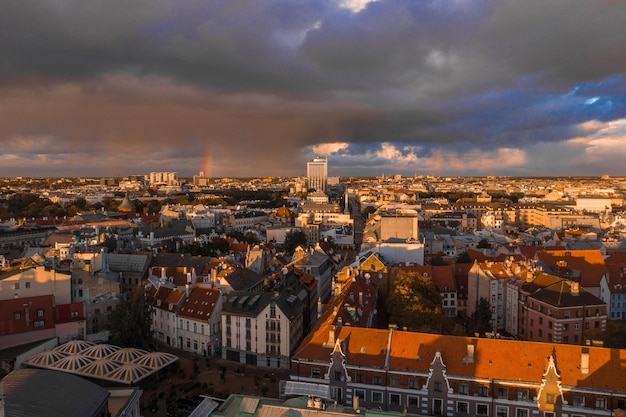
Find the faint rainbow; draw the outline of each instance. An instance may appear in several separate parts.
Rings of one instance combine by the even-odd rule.
[[[210,178],[212,177],[213,159],[213,150],[209,149],[203,160],[201,171],[203,171],[205,177]]]

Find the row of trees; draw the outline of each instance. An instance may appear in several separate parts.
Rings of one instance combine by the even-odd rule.
[[[35,194],[27,193],[17,193],[5,199],[0,199],[0,219],[17,218],[61,217],[66,216],[70,217],[82,212],[99,211],[103,209],[109,211],[116,211],[124,196],[121,192],[115,197],[106,197],[100,202],[89,204],[85,198],[78,198],[69,205],[64,206]],[[266,208],[279,207],[283,205],[285,201],[286,191],[245,191],[233,189],[223,191],[221,196],[213,196],[209,197],[199,194],[182,197],[162,199],[136,199],[132,201],[137,213],[158,213],[164,204],[171,204],[194,205],[200,204],[211,205],[235,205],[242,201],[249,200],[248,207]]]

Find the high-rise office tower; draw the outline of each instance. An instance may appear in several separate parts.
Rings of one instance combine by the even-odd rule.
[[[308,188],[317,190],[315,191],[320,191],[325,192],[327,187],[327,159],[322,157],[317,157],[307,163],[307,174]]]

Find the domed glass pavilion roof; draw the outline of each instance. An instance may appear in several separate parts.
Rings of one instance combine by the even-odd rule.
[[[177,361],[178,357],[170,353],[158,352],[149,352],[141,349],[123,348],[113,345],[104,344],[98,345],[83,341],[70,341],[53,349],[38,353],[24,361],[24,365],[31,367],[56,370],[95,379],[106,380],[123,384],[135,384],[150,375]]]

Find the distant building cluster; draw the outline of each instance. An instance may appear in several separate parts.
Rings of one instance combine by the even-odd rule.
[[[411,415],[544,416],[609,416],[626,409],[626,350],[605,348],[599,338],[609,323],[626,321],[626,216],[623,208],[626,182],[613,178],[590,180],[486,178],[389,177],[374,179],[332,179],[325,157],[307,163],[307,178],[246,180],[208,179],[201,173],[187,181],[168,171],[114,182],[95,181],[60,190],[57,186],[38,191],[42,197],[70,203],[74,199],[118,198],[117,211],[83,212],[69,218],[45,217],[0,220],[0,353],[0,370],[19,381],[32,356],[70,342],[100,343],[109,339],[109,315],[135,286],[144,287],[154,308],[151,326],[154,344],[202,356],[214,356],[250,366],[289,370],[291,378],[281,384],[283,397],[308,396],[304,409],[319,410],[327,406],[339,413],[401,413]],[[441,316],[464,325],[487,303],[488,331],[464,336],[443,336],[415,332],[388,321],[386,306],[400,278],[409,275],[428,283],[441,300]],[[210,204],[228,189],[278,191],[285,195],[279,206],[270,208],[251,200],[232,205]],[[162,201],[158,213],[136,213],[138,198]],[[164,200],[173,195],[197,196],[193,204]],[[208,256],[197,251],[217,242],[222,245]],[[302,238],[290,251],[285,248],[295,236]],[[106,397],[107,393],[96,389],[91,395]],[[20,191],[4,187],[3,195]]]
[[[151,172],[149,175],[149,185],[162,185],[173,186],[179,184],[177,172]]]

